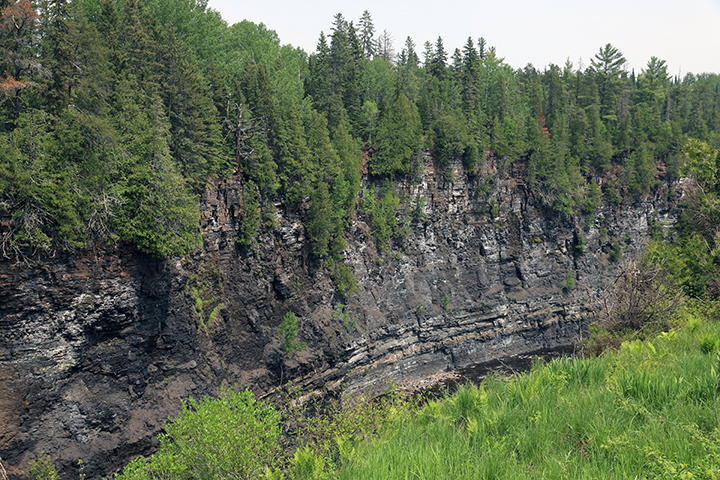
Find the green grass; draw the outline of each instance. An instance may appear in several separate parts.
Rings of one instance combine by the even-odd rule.
[[[684,315],[686,325],[643,341],[630,339],[615,351],[608,350],[599,357],[555,359],[548,364],[538,360],[528,372],[510,377],[490,376],[480,386],[466,385],[450,396],[430,401],[402,400],[394,393],[381,398],[340,402],[316,409],[290,395],[280,407],[254,402],[251,392],[224,391],[219,398],[185,404],[179,416],[167,424],[160,451],[148,459],[138,459],[127,466],[120,478],[260,478],[280,480],[449,479],[720,479],[720,415],[717,404],[720,362],[716,339],[720,337],[720,322],[709,320],[715,310],[699,311]],[[257,432],[247,437],[249,425],[272,435],[260,440]],[[210,471],[226,473],[220,476],[204,477]]]
[[[430,402],[415,413],[398,417],[375,438],[359,445],[333,477],[343,479],[481,479],[502,478],[523,479],[560,478],[574,479],[623,478],[720,478],[720,443],[715,406],[715,391],[718,380],[718,355],[706,346],[720,331],[718,323],[706,322],[700,325],[664,333],[646,342],[625,342],[619,352],[609,352],[597,358],[554,360],[548,364],[536,363],[528,373],[508,378],[489,378],[480,387],[464,386],[450,398]]]

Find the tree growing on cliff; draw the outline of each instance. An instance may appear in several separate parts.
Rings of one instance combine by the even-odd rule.
[[[382,119],[378,128],[376,139],[379,149],[372,159],[371,170],[373,174],[381,175],[406,174],[410,171],[411,158],[420,147],[421,143],[422,128],[418,111],[414,103],[410,102],[404,93],[400,93],[394,104]]]
[[[260,223],[259,199],[256,185],[251,179],[245,185],[243,191],[242,216],[243,216],[236,241],[239,245],[248,246],[252,243],[252,238],[256,235],[258,227]]]
[[[288,312],[279,326],[276,331],[280,341],[280,349],[284,356],[281,366],[281,378],[280,383],[282,386],[284,374],[284,359],[290,360],[294,357],[296,353],[306,348],[307,344],[298,339],[299,328],[297,318],[294,312]]]
[[[292,312],[288,312],[281,323],[277,330],[277,333],[280,339],[280,349],[287,359],[292,359],[296,353],[306,348],[307,344],[299,340],[298,339],[299,328],[296,315]]]
[[[327,186],[324,182],[320,182],[311,196],[311,206],[308,215],[306,226],[313,254],[320,256],[326,256],[329,251],[329,245],[332,235],[332,207]]]

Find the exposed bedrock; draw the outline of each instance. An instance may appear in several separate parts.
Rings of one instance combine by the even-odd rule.
[[[203,246],[187,257],[155,260],[120,246],[38,258],[30,265],[8,260],[0,261],[0,457],[11,478],[20,478],[32,457],[42,451],[55,461],[63,478],[77,475],[77,460],[82,458],[88,478],[106,477],[137,455],[153,452],[165,419],[176,412],[182,398],[214,394],[224,385],[245,385],[260,395],[271,395],[284,376],[310,392],[342,387],[348,392],[373,390],[504,355],[575,342],[602,304],[607,285],[616,278],[622,265],[637,256],[647,242],[652,225],[670,227],[678,220],[677,193],[669,194],[667,187],[631,203],[603,205],[593,216],[570,217],[552,212],[516,177],[498,174],[493,194],[486,198],[476,193],[476,182],[457,165],[453,182],[445,182],[430,168],[419,185],[398,187],[408,209],[419,195],[427,198],[426,221],[413,225],[409,234],[382,253],[371,236],[367,219],[360,212],[349,230],[346,262],[356,273],[360,290],[346,300],[337,294],[330,276],[311,259],[303,224],[304,206],[289,211],[279,203],[276,225],[262,225],[253,247],[240,250],[235,243],[242,193],[240,180],[218,181],[201,197]],[[288,310],[298,314],[301,338],[309,347],[284,362],[275,330]],[[620,243],[623,258],[615,263],[609,256]],[[567,289],[569,274],[575,285]]]

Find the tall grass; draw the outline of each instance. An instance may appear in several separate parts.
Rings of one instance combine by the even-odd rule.
[[[645,339],[624,341],[618,349],[593,358],[566,358],[534,363],[529,372],[511,377],[490,376],[480,386],[464,385],[452,396],[423,402],[403,401],[395,394],[378,399],[331,404],[314,410],[309,403],[288,401],[279,409],[255,400],[249,392],[226,391],[218,398],[188,403],[166,427],[158,454],[131,462],[118,478],[260,478],[279,480],[384,479],[622,479],[627,478],[720,479],[720,323],[715,309],[701,309],[688,305],[683,326]]]
[[[718,352],[707,338],[720,338],[720,323],[695,319],[685,327],[658,335],[647,341],[624,342],[618,352],[607,352],[599,357],[558,359],[546,364],[536,363],[529,372],[509,378],[491,377],[478,386],[466,385],[450,398],[429,402],[415,413],[400,415],[376,437],[359,444],[333,476],[342,479],[485,479],[502,478],[523,479],[716,478],[720,478],[720,427],[716,413],[716,389],[720,372]]]

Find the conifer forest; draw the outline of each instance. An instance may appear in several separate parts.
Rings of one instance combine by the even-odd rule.
[[[274,31],[247,21],[230,26],[203,1],[135,0],[45,0],[37,2],[3,0],[0,27],[1,70],[0,125],[0,210],[3,216],[2,251],[5,256],[25,255],[39,249],[70,249],[121,241],[158,258],[184,254],[198,245],[196,198],[209,179],[240,175],[245,180],[240,245],[249,245],[264,212],[276,199],[290,206],[311,200],[305,221],[315,256],[331,257],[342,251],[344,229],[355,208],[383,209],[383,198],[368,198],[359,204],[363,167],[372,177],[410,181],[418,177],[423,155],[430,154],[439,169],[451,170],[450,162],[459,160],[478,180],[478,195],[492,187],[484,180],[491,157],[501,167],[522,159],[527,183],[551,210],[568,214],[593,211],[603,199],[612,202],[647,193],[656,182],[659,169],[671,179],[679,175],[681,150],[689,137],[713,148],[720,148],[720,80],[716,73],[671,77],[663,60],[652,56],[640,72],[628,71],[623,54],[611,44],[601,46],[588,65],[510,66],[484,38],[470,36],[462,47],[444,46],[442,38],[418,46],[411,37],[396,47],[387,31],[377,35],[368,11],[355,22],[336,14],[327,34],[321,33],[314,53],[281,44]]]

